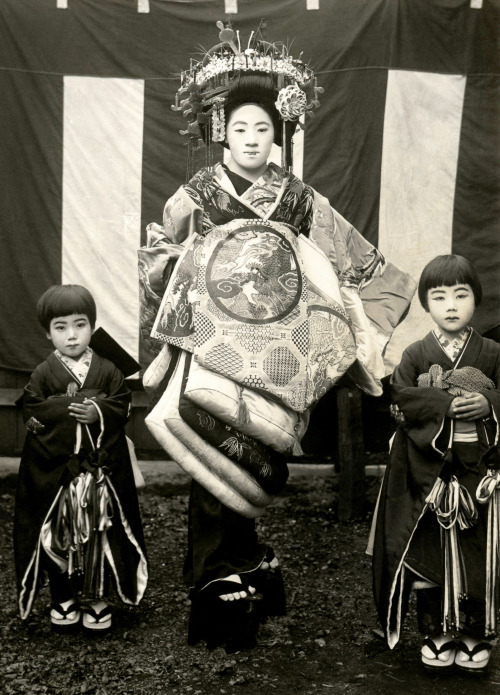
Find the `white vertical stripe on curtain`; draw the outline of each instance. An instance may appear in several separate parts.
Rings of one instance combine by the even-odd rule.
[[[64,140],[63,163],[62,282],[82,284],[92,292],[97,303],[98,317],[97,324],[105,328],[133,357],[138,358],[139,338],[139,309],[137,267],[137,250],[140,245],[142,149],[143,141],[144,81],[128,79],[77,77],[64,77]]]
[[[389,70],[386,99],[383,140],[378,247],[394,263],[417,279],[425,264],[435,256],[451,252],[453,211],[462,112],[466,80],[464,76]],[[397,364],[410,335],[413,341],[424,336],[432,327],[432,321],[414,297],[409,315],[400,328],[396,330],[387,348],[386,361],[388,365]]]

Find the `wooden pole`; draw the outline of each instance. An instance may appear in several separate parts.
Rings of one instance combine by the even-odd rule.
[[[339,484],[339,500],[338,513],[340,521],[347,521],[363,515],[365,511],[365,458],[362,413],[362,395],[358,389],[340,386],[337,390],[338,420],[338,446],[340,477]]]

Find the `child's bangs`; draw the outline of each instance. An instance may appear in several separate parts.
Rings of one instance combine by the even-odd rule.
[[[445,266],[435,273],[434,278],[431,273],[427,281],[429,282],[428,289],[443,286],[451,286],[463,284],[471,284],[470,274],[463,268],[458,267],[453,268],[449,266]]]
[[[57,317],[68,316],[75,314],[86,314],[93,329],[95,325],[96,319],[96,307],[94,299],[88,290],[82,286],[78,285],[60,285],[58,286],[53,286],[46,291],[39,300],[37,307],[37,317],[43,327],[48,331],[51,320]]]
[[[53,303],[51,308],[52,310],[53,317],[66,316],[74,314],[86,314],[90,319],[89,310],[89,303],[79,293],[67,292],[58,297],[54,297]]]
[[[468,284],[474,293],[475,303],[477,307],[482,300],[482,291],[480,279],[475,268],[469,260],[462,256],[450,254],[436,257],[426,265],[421,275],[418,288],[418,295],[421,303],[424,309],[428,310],[427,299],[427,293],[429,290],[437,287],[446,286],[450,287],[455,285]]]

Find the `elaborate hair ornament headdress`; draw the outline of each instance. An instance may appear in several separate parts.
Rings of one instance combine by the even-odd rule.
[[[173,109],[182,112],[188,123],[187,129],[179,132],[189,137],[190,144],[196,146],[201,137],[209,148],[211,142],[225,142],[224,108],[231,88],[241,75],[259,74],[268,76],[272,82],[276,108],[282,121],[301,124],[299,120],[305,113],[314,116],[313,110],[319,106],[318,94],[324,91],[317,83],[313,70],[300,59],[293,59],[284,43],[270,43],[261,38],[261,27],[251,34],[246,48],[242,50],[239,33],[218,21],[220,43],[208,50],[202,60],[191,63],[190,68],[181,73],[181,85],[177,92]]]

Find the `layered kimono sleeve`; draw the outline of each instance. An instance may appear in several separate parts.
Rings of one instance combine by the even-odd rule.
[[[406,434],[415,446],[424,454],[444,454],[450,443],[451,431],[451,420],[445,416],[454,397],[446,391],[433,387],[417,387],[417,379],[420,374],[425,372],[428,368],[419,361],[418,343],[403,352],[401,362],[394,372],[391,378],[391,398],[404,417]]]
[[[182,186],[166,203],[163,215],[163,226],[155,223],[148,224],[146,246],[138,249],[139,290],[140,294],[140,326],[141,336],[144,346],[149,349],[150,354],[146,356],[149,363],[163,345],[158,341],[150,337],[152,327],[160,306],[163,295],[176,262],[183,250],[182,243],[201,226],[202,218],[202,210],[187,194]]]
[[[351,373],[358,385],[372,395],[380,395],[382,391],[380,381],[387,373],[383,358],[384,350],[395,328],[405,316],[416,288],[416,283],[409,275],[392,264],[346,220],[330,206],[329,200],[314,191],[313,219],[310,236],[328,257],[338,276],[342,298],[353,327],[357,346],[357,369],[351,369]]]

